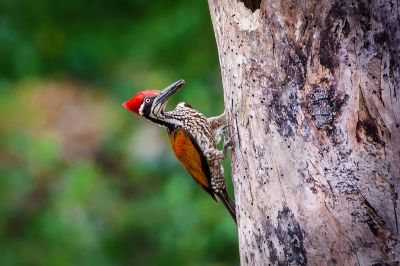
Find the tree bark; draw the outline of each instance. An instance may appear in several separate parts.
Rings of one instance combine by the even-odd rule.
[[[400,104],[399,100],[400,74],[399,68],[400,46],[400,0],[295,1],[271,0],[238,2],[234,0],[208,0],[217,43],[224,91],[225,106],[233,134],[232,167],[238,222],[240,256],[242,265],[360,265],[381,264],[398,265],[400,256],[398,215],[399,209],[398,199],[400,170]]]

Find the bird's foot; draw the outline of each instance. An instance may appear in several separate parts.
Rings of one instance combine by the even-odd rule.
[[[223,127],[224,141],[223,152],[225,157],[229,148],[229,150],[232,150],[233,148],[233,137],[238,133],[232,134],[230,134],[230,128],[232,128],[228,125],[227,125]]]

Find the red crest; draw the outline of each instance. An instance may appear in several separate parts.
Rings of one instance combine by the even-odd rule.
[[[137,114],[138,115],[140,115],[139,112],[140,107],[142,104],[145,97],[150,96],[154,96],[159,94],[159,91],[157,90],[149,90],[141,92],[138,93],[133,97],[129,100],[123,103],[122,105],[129,110]]]

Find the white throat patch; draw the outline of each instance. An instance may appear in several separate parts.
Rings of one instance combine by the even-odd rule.
[[[142,116],[143,116],[143,111],[145,104],[145,102],[143,101],[139,108],[139,115]]]

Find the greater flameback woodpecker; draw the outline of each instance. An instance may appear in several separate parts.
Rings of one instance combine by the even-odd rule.
[[[185,103],[180,103],[171,111],[166,111],[165,108],[170,97],[180,89],[185,84],[184,80],[179,80],[161,91],[155,90],[149,90],[138,93],[129,100],[123,103],[124,107],[138,115],[156,124],[167,128],[169,141],[176,156],[199,185],[216,201],[217,196],[223,203],[236,223],[235,205],[227,193],[224,177],[224,172],[221,162],[225,157],[225,152],[218,150],[216,146],[221,137],[223,128],[226,127],[225,115],[207,118],[201,113]]]

